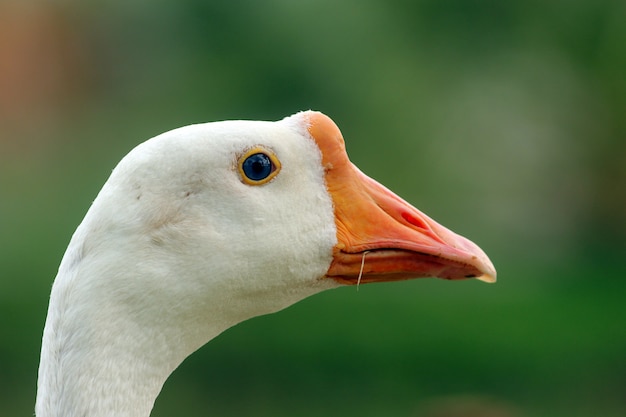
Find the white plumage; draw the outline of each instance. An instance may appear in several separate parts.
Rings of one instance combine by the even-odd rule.
[[[482,275],[483,280],[495,280],[495,270],[483,252],[468,241],[443,228],[349,165],[338,129],[325,115],[306,111],[277,122],[231,121],[194,125],[167,132],[136,147],[116,167],[71,239],[53,286],[43,338],[36,409],[37,417],[148,416],[166,378],[187,356],[224,330],[250,317],[277,311],[317,292],[356,281],[363,251],[369,251],[362,282],[393,280],[429,275],[451,278]],[[356,197],[343,195],[361,181],[400,207],[397,215],[387,215],[398,224],[398,235],[387,225],[381,226],[381,239],[376,238],[377,209],[370,209]],[[270,173],[266,180],[249,180],[242,165],[248,155],[257,153],[272,163],[271,169],[255,164],[259,176]],[[344,197],[373,216],[365,220],[367,231],[360,234],[359,221],[343,211]],[[418,233],[427,235],[429,244],[405,237]]]

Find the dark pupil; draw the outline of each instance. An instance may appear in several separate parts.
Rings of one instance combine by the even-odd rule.
[[[243,170],[246,176],[250,179],[256,181],[262,180],[268,177],[272,171],[272,163],[269,157],[262,153],[258,153],[252,155],[246,159],[243,163]]]

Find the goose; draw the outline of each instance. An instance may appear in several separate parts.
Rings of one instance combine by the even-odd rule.
[[[326,114],[307,110],[277,121],[224,121],[192,125],[168,131],[137,146],[118,163],[72,236],[53,283],[42,341],[35,410],[38,417],[148,417],[165,380],[186,357],[233,325],[252,317],[275,312],[317,292],[342,286],[433,276],[450,280],[473,278],[492,283],[496,278],[495,266],[477,245],[442,226],[360,171],[348,158],[340,129]]]

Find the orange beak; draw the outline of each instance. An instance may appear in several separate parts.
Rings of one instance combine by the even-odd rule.
[[[326,184],[333,199],[338,241],[333,250],[333,260],[326,276],[342,283],[350,284],[393,281],[424,277],[435,277],[447,279],[477,278],[486,282],[496,282],[496,270],[484,252],[474,243],[439,224],[374,180],[365,175],[349,161],[341,132],[331,119],[320,113],[308,111],[308,130],[322,152],[322,162],[325,168]]]

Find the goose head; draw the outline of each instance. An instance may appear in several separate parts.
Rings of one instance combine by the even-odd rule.
[[[432,276],[448,279],[478,278],[490,282],[495,280],[495,269],[485,254],[474,243],[446,229],[366,175],[349,161],[340,131],[331,119],[318,112],[302,112],[277,122],[229,121],[193,125],[169,131],[137,146],[115,168],[70,241],[53,286],[43,340],[38,384],[37,415],[147,416],[163,383],[184,358],[227,328],[250,317],[277,311],[319,291],[346,285]]]

